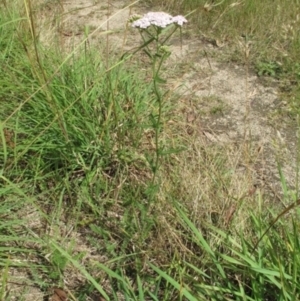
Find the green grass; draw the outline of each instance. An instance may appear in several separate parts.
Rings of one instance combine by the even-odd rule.
[[[121,62],[122,54],[107,58],[106,51],[83,40],[77,48],[68,52],[55,40],[47,46],[40,42],[32,30],[32,23],[24,8],[25,1],[1,1],[0,7],[0,153],[0,300],[32,300],[32,287],[47,296],[53,287],[63,287],[71,292],[73,300],[85,300],[101,296],[109,300],[298,300],[300,292],[298,271],[300,267],[297,206],[286,212],[289,216],[278,221],[263,235],[269,224],[280,211],[265,195],[248,193],[249,178],[235,174],[235,156],[240,156],[240,150],[229,150],[220,146],[205,145],[195,136],[188,135],[178,107],[178,96],[166,90],[162,111],[162,124],[158,139],[162,148],[160,167],[153,182],[156,154],[155,139],[156,129],[154,120],[159,112],[152,84],[144,70],[147,66],[134,57]],[[197,9],[192,16],[195,20],[194,30],[221,37],[226,32],[232,40],[243,34],[254,40],[254,46],[250,61],[261,76],[278,76],[291,82],[299,71],[297,65],[291,63],[296,57],[297,39],[281,40],[277,27],[294,19],[296,10],[287,6],[283,14],[276,12],[283,4],[276,1],[250,1],[243,5],[229,6],[233,1],[225,1],[209,10],[205,10],[203,1],[182,1],[176,9],[184,13]],[[283,175],[279,169],[286,204],[294,202]],[[274,46],[289,44],[289,57],[284,57]],[[225,216],[231,205],[237,206],[234,215],[226,221]],[[243,54],[232,48],[233,57],[243,61]],[[297,100],[297,85],[293,83],[292,93]],[[173,6],[172,1],[166,1],[166,6]],[[197,28],[197,18],[203,21]]]

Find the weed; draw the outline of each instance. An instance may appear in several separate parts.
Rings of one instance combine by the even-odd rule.
[[[263,76],[264,75],[273,77],[277,77],[280,75],[281,69],[280,65],[276,62],[258,62],[256,65],[257,72],[259,76]]]

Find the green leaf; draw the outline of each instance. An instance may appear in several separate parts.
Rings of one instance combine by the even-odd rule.
[[[149,262],[150,267],[155,271],[168,282],[179,291],[181,296],[185,296],[190,301],[198,301],[198,299],[193,296],[184,286],[183,288],[183,284],[179,284],[177,281],[154,265]]]
[[[84,267],[67,252],[59,246],[55,242],[51,242],[52,246],[57,250],[71,262],[86,278],[87,280],[91,282],[94,286],[102,295],[105,299],[110,300],[110,299],[103,289],[101,285],[90,275]]]
[[[167,81],[166,80],[161,78],[161,77],[158,76],[160,75],[156,75],[154,78],[154,80],[158,83],[165,84]]]
[[[138,291],[139,293],[139,300],[145,300],[143,287],[142,284],[141,280],[138,274],[137,276]]]

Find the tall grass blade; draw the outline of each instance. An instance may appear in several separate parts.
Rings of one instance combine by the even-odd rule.
[[[102,295],[105,299],[109,301],[110,299],[103,289],[101,285],[93,278],[81,264],[76,260],[66,251],[59,246],[58,245],[57,243],[52,241],[51,244],[54,248],[60,252],[63,256],[77,268],[87,280],[91,282],[94,286]],[[112,271],[109,272],[113,273]]]
[[[196,299],[187,289],[183,287],[183,285],[178,283],[176,280],[171,277],[166,273],[151,263],[148,263],[151,268],[155,271],[168,282],[179,291],[180,295],[181,296],[185,296],[190,301],[197,301],[197,297]]]

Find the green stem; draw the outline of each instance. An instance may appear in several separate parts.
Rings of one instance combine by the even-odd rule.
[[[165,44],[171,37],[177,29],[177,27],[175,26],[173,31],[161,42],[161,45],[165,45]]]
[[[155,27],[155,34],[153,34],[148,30],[141,30],[140,33],[143,41],[143,45],[139,48],[144,48],[147,50],[146,52],[152,60],[152,71],[154,92],[158,103],[158,114],[154,121],[155,135],[155,156],[153,168],[153,174],[152,183],[154,183],[156,178],[159,165],[160,155],[159,134],[160,134],[162,114],[162,97],[158,86],[159,80],[159,74],[161,70],[162,65],[164,61],[168,55],[165,54],[159,55],[160,47],[164,45],[170,38],[174,33],[178,27],[175,26],[174,30],[161,42],[159,41],[159,37],[163,30],[159,27]],[[156,52],[153,56],[149,47],[148,47],[152,41],[156,42]],[[157,66],[157,61],[158,57],[160,60]],[[143,33],[147,33],[147,37],[144,36]]]
[[[160,68],[162,64],[163,58],[161,60],[158,68],[155,72],[156,60],[156,56],[153,62],[153,80],[154,92],[156,96],[158,103],[158,115],[156,120],[155,129],[155,142],[156,154],[154,166],[154,170],[152,182],[154,183],[156,177],[159,164],[160,152],[159,139],[159,135],[161,123],[162,107],[162,101],[161,94],[158,87],[157,82],[157,78]]]

